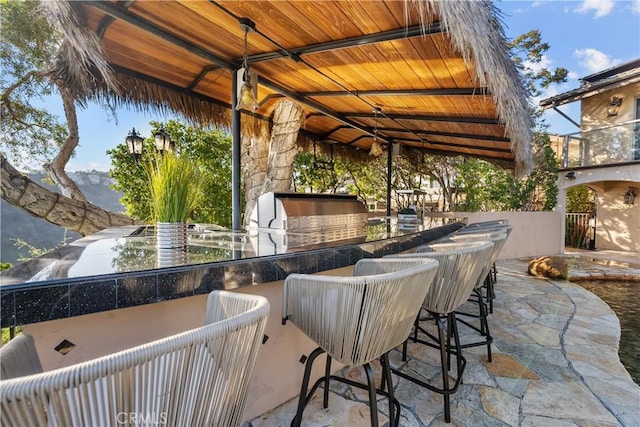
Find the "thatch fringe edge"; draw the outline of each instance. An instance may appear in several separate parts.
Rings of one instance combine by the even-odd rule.
[[[527,95],[518,73],[508,54],[506,39],[498,18],[498,11],[489,0],[464,1],[412,0],[425,20],[434,10],[450,35],[454,47],[462,54],[465,61],[474,63],[479,84],[489,87],[496,103],[499,116],[505,125],[505,132],[512,142],[512,149],[515,154],[515,173],[520,176],[529,172],[533,165],[531,150],[532,124],[527,101]],[[230,126],[230,112],[222,106],[203,100],[194,99],[185,94],[128,76],[116,75],[105,59],[98,37],[89,31],[82,21],[80,11],[72,2],[53,0],[41,0],[41,4],[51,24],[64,34],[65,41],[59,62],[62,77],[88,99],[107,99],[114,105],[125,105],[143,109],[174,110],[190,116],[197,122]],[[159,104],[156,99],[166,99],[165,103]]]
[[[490,89],[497,107],[498,115],[505,125],[505,132],[512,142],[512,150],[516,156],[515,171],[518,176],[525,176],[533,167],[531,148],[532,134],[532,120],[529,113],[528,96],[517,69],[509,56],[505,35],[498,18],[499,12],[490,0],[461,1],[411,0],[425,19],[435,11],[436,15],[441,17],[441,22],[450,35],[451,41],[455,49],[461,53],[466,62],[475,64],[476,74],[479,84]]]

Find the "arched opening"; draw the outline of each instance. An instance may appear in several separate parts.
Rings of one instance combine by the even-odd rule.
[[[565,246],[574,248],[595,250],[596,246],[596,222],[597,203],[596,192],[586,185],[578,185],[567,189],[566,194],[565,229]]]

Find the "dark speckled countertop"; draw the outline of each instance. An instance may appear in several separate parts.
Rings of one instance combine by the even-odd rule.
[[[0,283],[1,302],[0,313],[2,327],[13,326],[147,304],[206,293],[218,289],[230,289],[281,280],[291,273],[312,273],[352,265],[361,258],[376,257],[401,252],[437,239],[460,228],[464,224],[440,218],[434,218],[423,224],[397,224],[395,220],[375,222],[354,234],[353,230],[336,230],[320,233],[280,233],[251,231],[239,233],[208,225],[190,226],[188,250],[176,252],[175,257],[159,260],[155,246],[155,236],[149,228],[132,226],[112,228],[81,239],[50,253],[2,272]]]

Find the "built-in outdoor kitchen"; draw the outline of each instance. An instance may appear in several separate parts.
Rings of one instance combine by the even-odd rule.
[[[5,271],[1,279],[2,306],[1,311],[2,327],[19,327],[34,337],[44,370],[67,366],[200,326],[204,320],[204,307],[207,294],[214,290],[223,289],[266,296],[272,307],[258,361],[246,411],[246,417],[256,416],[299,393],[301,373],[291,369],[301,357],[312,350],[313,343],[292,325],[281,325],[282,282],[291,273],[350,274],[353,265],[360,259],[403,252],[437,239],[462,227],[463,223],[455,219],[434,218],[432,222],[417,224],[413,230],[400,229],[395,219],[369,218],[363,204],[353,196],[285,193],[266,193],[260,198],[252,215],[251,228],[242,232],[236,232],[212,225],[192,224],[188,229],[188,246],[185,250],[177,249],[173,262],[158,259],[153,226],[131,226],[111,228],[71,243],[60,249]]]

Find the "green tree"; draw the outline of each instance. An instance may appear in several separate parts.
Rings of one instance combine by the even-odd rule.
[[[534,133],[533,150],[535,167],[529,175],[521,179],[515,178],[511,173],[482,160],[474,159],[467,159],[459,166],[456,181],[457,185],[462,188],[465,196],[453,210],[466,211],[527,211],[552,210],[557,202],[557,162],[549,143],[549,139],[547,133]]]
[[[595,192],[583,185],[569,188],[566,192],[566,212],[579,213],[595,213]]]
[[[83,107],[87,94],[81,93],[80,85],[70,83],[58,72],[57,63],[65,51],[65,45],[60,34],[54,30],[41,12],[42,3],[35,1],[11,0],[0,0],[0,26],[2,33],[0,40],[0,60],[2,64],[2,72],[0,76],[0,97],[2,142],[0,147],[0,158],[3,175],[12,178],[3,180],[2,196],[4,200],[54,224],[76,231],[83,235],[90,234],[111,225],[132,224],[131,219],[105,210],[88,203],[84,195],[65,171],[65,167],[79,143],[79,131],[77,117],[77,107]],[[12,161],[20,168],[40,163],[60,190],[61,196],[31,181],[13,166]],[[65,124],[61,123],[57,117],[36,104],[46,98],[50,100],[60,98],[65,114]],[[104,60],[92,54],[89,50],[77,58],[77,67],[88,68],[90,63],[103,64]],[[20,200],[30,198],[36,202],[21,205]],[[72,217],[92,219],[85,221],[71,221]]]
[[[552,84],[565,82],[568,75],[568,70],[564,68],[559,67],[552,69],[540,66],[544,59],[545,53],[549,50],[551,46],[542,40],[542,36],[539,30],[535,29],[517,37],[509,43],[509,46],[512,60],[521,73],[522,77],[530,96],[538,96],[542,93],[542,89],[549,88]]]
[[[184,124],[176,120],[170,120],[164,127],[175,145],[176,155],[189,157],[208,178],[206,202],[193,213],[193,222],[214,223],[228,228],[231,224],[231,136],[221,130],[209,130]],[[147,221],[152,217],[148,182],[145,174],[144,165],[151,161],[155,153],[154,137],[150,136],[143,141],[143,155],[139,160],[131,156],[125,144],[121,144],[107,152],[111,157],[112,163],[110,174],[115,180],[113,188],[124,193],[121,203],[125,206],[127,214],[140,220]],[[153,135],[163,126],[158,122],[151,122]]]
[[[38,1],[14,1],[2,0],[0,4],[1,11],[0,18],[2,33],[0,41],[0,58],[2,62],[2,73],[0,77],[2,110],[3,149],[10,155],[17,166],[22,167],[21,159],[27,159],[31,161],[50,162],[62,144],[68,129],[58,121],[58,117],[34,105],[34,101],[41,101],[46,97],[54,95],[57,91],[53,79],[53,69],[56,56],[61,41],[51,28],[45,18],[38,13]]]
[[[533,118],[534,136],[532,143],[532,153],[534,160],[534,167],[528,176],[518,179],[500,169],[481,160],[471,159],[463,163],[460,167],[455,181],[457,185],[464,189],[465,197],[455,208],[464,211],[487,210],[552,210],[557,202],[557,175],[558,165],[546,130],[547,126],[542,116],[542,110],[533,104],[530,110]],[[552,68],[542,67],[545,53],[550,49],[550,45],[542,40],[541,32],[533,30],[514,39],[509,46],[513,62],[519,70],[530,98],[539,96],[543,90],[554,84],[566,81],[568,71],[563,68]]]
[[[322,155],[316,155],[312,153],[302,152],[297,155],[294,164],[294,170],[292,183],[293,191],[300,192],[330,193],[345,192],[356,196],[365,204],[370,198],[379,201],[386,200],[386,157],[371,158],[366,161],[355,161],[351,159],[339,157],[333,158],[332,167],[327,167],[332,158]],[[403,173],[396,173],[396,175],[403,175]]]

